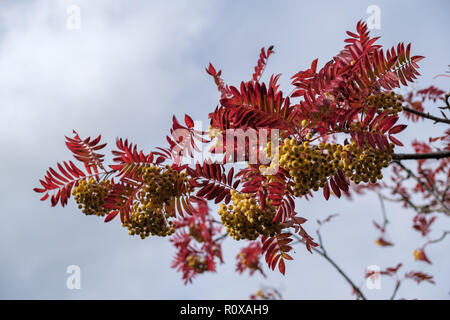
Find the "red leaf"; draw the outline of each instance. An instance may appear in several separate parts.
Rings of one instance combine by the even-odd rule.
[[[44,201],[48,199],[49,195],[47,192],[40,200],[40,201]]]
[[[395,144],[399,146],[403,146],[403,143],[399,141],[399,140],[392,136],[389,136],[389,139]]]
[[[349,190],[347,182],[343,179],[342,178],[339,174],[335,174],[334,177],[334,179],[338,187],[342,190],[346,192]]]
[[[231,185],[232,183],[234,171],[234,170],[233,166],[228,173],[228,175],[227,179],[228,185]]]
[[[189,128],[193,128],[194,126],[194,122],[191,117],[186,114],[185,115],[185,122],[188,127]]]
[[[328,200],[330,195],[330,192],[329,185],[328,181],[327,181],[324,186],[323,189],[323,194],[326,200]]]
[[[119,212],[119,210],[114,210],[116,211],[113,211],[107,215],[104,221],[106,223],[112,220],[116,217]]]
[[[373,135],[371,133],[367,133],[365,137],[366,137],[366,139],[370,146],[374,149],[376,149],[376,142]]]
[[[318,60],[318,58],[314,60],[313,61],[311,65],[311,69],[314,74],[316,71]]]
[[[396,134],[404,130],[407,126],[408,125],[400,124],[402,125],[397,125],[393,127],[389,130],[389,134]]]
[[[209,65],[207,69],[206,68],[207,73],[213,76],[216,74],[216,70],[215,69],[211,63],[209,63]]]
[[[284,275],[285,275],[285,264],[283,259],[280,259],[278,266],[279,267],[279,271]]]
[[[329,178],[331,188],[336,196],[339,198],[340,198],[341,194],[341,192],[339,188],[333,178],[332,176],[330,179]]]
[[[365,118],[364,119],[362,126],[363,128],[367,127],[367,126],[374,117],[375,113],[377,108],[373,107],[368,112]]]

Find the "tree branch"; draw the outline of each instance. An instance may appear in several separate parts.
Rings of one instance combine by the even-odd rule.
[[[394,300],[395,297],[398,291],[401,284],[401,281],[399,280],[398,279],[392,295],[390,299],[390,300]]]
[[[437,159],[446,158],[450,157],[450,151],[437,151],[439,152],[425,153],[420,153],[400,154],[393,154],[392,157],[393,160],[409,160],[430,159]]]
[[[428,186],[417,176],[409,169],[403,165],[400,161],[396,161],[396,165],[397,163],[403,170],[407,172],[409,176],[416,180],[425,190],[427,190],[430,195],[441,205],[443,210],[448,214],[450,214],[450,208],[447,207],[445,203],[441,200],[439,196],[435,194],[434,190],[432,189]]]
[[[438,239],[431,240],[427,242],[427,245],[432,243],[436,243],[441,241],[448,235],[450,235],[450,231],[444,231],[441,237],[437,238]]]
[[[424,113],[407,107],[403,107],[403,111],[404,111],[415,114],[428,119],[433,120],[436,122],[438,122],[450,124],[450,119],[447,119],[434,116],[428,113]]]

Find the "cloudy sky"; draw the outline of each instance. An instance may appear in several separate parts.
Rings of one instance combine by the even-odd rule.
[[[179,275],[170,266],[174,250],[166,239],[139,239],[129,237],[118,221],[105,225],[100,218],[83,216],[72,203],[66,208],[51,208],[32,191],[47,168],[71,157],[64,145],[64,137],[76,129],[83,136],[102,134],[105,140],[113,143],[116,137],[127,137],[147,151],[155,146],[164,145],[172,115],[182,116],[188,112],[194,119],[206,121],[208,113],[216,106],[218,97],[214,84],[204,70],[210,61],[223,71],[224,79],[231,85],[249,79],[261,46],[275,45],[276,54],[272,56],[265,74],[283,73],[282,86],[288,90],[290,75],[309,66],[315,57],[323,64],[342,48],[346,30],[353,30],[357,20],[368,18],[367,7],[374,4],[381,8],[381,29],[373,32],[382,36],[381,43],[389,47],[400,41],[412,42],[414,54],[425,55],[417,87],[433,84],[448,89],[449,80],[432,78],[448,69],[450,46],[448,39],[450,2],[445,1],[284,1],[280,3],[255,1],[86,1],[0,1],[0,217],[0,298],[7,299],[245,299],[263,285],[275,286],[288,299],[352,299],[350,287],[320,256],[308,254],[303,247],[296,248],[295,261],[287,265],[287,276],[269,272],[269,278],[240,276],[234,272],[234,258],[240,245],[228,239],[224,246],[226,263],[218,268],[218,273],[199,276],[192,285],[184,286]],[[323,235],[328,251],[356,283],[364,284],[363,275],[368,265],[390,266],[405,262],[404,271],[415,269],[434,274],[437,285],[405,283],[397,296],[405,298],[448,299],[450,288],[450,241],[439,243],[428,250],[433,266],[413,261],[412,250],[423,242],[419,235],[411,229],[412,212],[387,203],[393,247],[385,250],[373,244],[378,234],[370,222],[381,217],[378,199],[372,195],[355,198],[353,202],[333,200],[326,202],[319,197],[309,202],[298,201],[299,213],[310,219],[307,229],[314,231],[315,221],[336,212],[342,215],[324,228]],[[427,137],[439,134],[443,127],[427,125],[412,126],[401,136],[405,142],[418,135]],[[81,269],[81,290],[67,290],[66,267],[77,264]],[[377,299],[389,297],[395,284],[383,278],[381,290],[365,290],[368,297]],[[81,29],[68,29],[69,9],[73,4],[81,9]],[[450,225],[441,217],[433,237]]]

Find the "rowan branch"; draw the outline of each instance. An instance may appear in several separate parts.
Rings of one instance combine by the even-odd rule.
[[[432,240],[431,240],[426,243],[427,245],[432,243],[436,243],[441,241],[448,235],[450,235],[450,231],[444,231],[442,235],[440,235],[442,236],[436,239]]]
[[[425,118],[438,122],[450,124],[450,119],[447,119],[434,116],[429,113],[424,113],[407,107],[403,107],[403,111],[404,111],[418,115],[424,118]]]
[[[410,160],[431,159],[437,159],[446,158],[450,157],[450,151],[437,151],[439,152],[425,153],[417,153],[401,154],[403,153],[398,154],[394,154],[393,153],[392,158],[394,161],[399,160]]]

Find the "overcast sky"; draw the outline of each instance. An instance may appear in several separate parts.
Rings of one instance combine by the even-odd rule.
[[[39,202],[39,196],[32,191],[49,166],[71,157],[64,144],[64,137],[76,129],[83,136],[102,134],[112,146],[116,137],[127,137],[147,151],[156,146],[164,146],[172,115],[182,116],[187,112],[196,120],[207,120],[207,114],[217,105],[218,95],[213,82],[204,70],[210,61],[223,72],[224,80],[231,84],[250,79],[261,46],[275,45],[276,54],[271,57],[265,75],[283,73],[282,85],[289,92],[289,78],[297,71],[308,68],[313,59],[318,58],[320,66],[343,48],[346,30],[353,30],[358,20],[367,18],[366,8],[373,3],[381,8],[381,29],[373,32],[382,36],[380,43],[388,47],[400,41],[412,42],[412,53],[427,56],[421,63],[421,77],[416,86],[439,85],[448,91],[449,79],[432,79],[448,69],[450,46],[448,39],[450,5],[449,1],[265,1],[72,1],[0,1],[0,257],[0,298],[7,299],[233,299],[245,299],[262,285],[273,285],[288,299],[352,299],[351,290],[347,284],[326,261],[300,247],[296,248],[295,261],[287,264],[287,276],[269,272],[269,278],[241,276],[234,272],[234,258],[241,244],[228,239],[224,245],[226,264],[218,267],[218,273],[199,276],[192,285],[184,286],[180,276],[170,266],[174,251],[167,239],[150,238],[144,241],[130,237],[117,220],[107,225],[95,217],[86,217],[71,204],[66,208],[50,208],[49,204]],[[298,201],[298,212],[311,220],[305,226],[313,233],[316,219],[322,219],[335,212],[342,215],[324,228],[323,235],[328,251],[357,284],[364,283],[365,268],[370,265],[393,266],[400,262],[406,263],[403,272],[413,269],[434,274],[437,285],[417,285],[411,281],[403,284],[397,297],[427,299],[431,298],[448,299],[450,288],[450,240],[429,247],[428,253],[433,262],[432,266],[413,261],[412,250],[424,242],[410,226],[414,212],[387,203],[393,247],[384,250],[373,243],[378,235],[371,221],[381,217],[378,199],[370,194],[353,200],[332,200],[325,202],[321,196],[309,202]],[[434,136],[441,133],[443,127],[422,124],[409,127],[401,136],[405,142],[419,136]],[[81,269],[81,290],[66,289],[66,267],[77,264]],[[68,8],[71,4],[81,8],[81,29],[67,29]],[[365,290],[368,297],[377,299],[390,297],[394,283],[383,278],[381,290]],[[441,216],[432,236],[439,236],[441,230],[449,227],[449,222]]]

